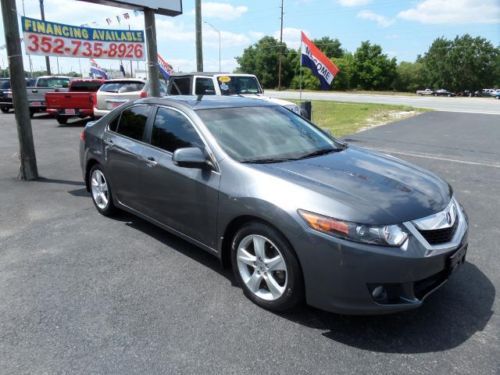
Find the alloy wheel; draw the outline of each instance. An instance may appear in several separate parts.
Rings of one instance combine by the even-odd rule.
[[[109,190],[107,182],[105,177],[103,173],[99,169],[95,169],[91,176],[91,190],[93,199],[95,203],[99,209],[104,210],[108,206],[109,200]]]

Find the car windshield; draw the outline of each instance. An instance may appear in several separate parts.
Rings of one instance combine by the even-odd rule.
[[[217,79],[222,95],[254,94],[262,93],[262,90],[260,86],[256,77],[250,76],[238,76],[226,75],[224,76],[218,76]]]
[[[219,144],[229,156],[240,162],[253,163],[268,163],[299,159],[342,150],[343,146],[297,115],[286,109],[279,106],[271,106],[267,107],[253,107],[205,109],[196,111]]]

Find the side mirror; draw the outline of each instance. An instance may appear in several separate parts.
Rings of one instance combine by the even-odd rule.
[[[172,159],[175,164],[181,167],[190,168],[200,168],[202,169],[211,166],[211,163],[206,156],[203,150],[197,147],[190,147],[188,148],[181,148],[176,150],[173,155]]]

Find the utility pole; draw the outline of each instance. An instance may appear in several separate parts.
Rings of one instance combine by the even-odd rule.
[[[40,5],[41,17],[42,20],[45,21],[44,4],[44,0],[39,0]],[[45,56],[46,68],[48,76],[49,75],[51,75],[50,61],[49,56]]]
[[[19,178],[23,180],[34,180],[38,178],[37,164],[30,117],[22,55],[16,4],[16,0],[2,0],[1,4],[7,52],[9,62],[11,86],[17,126],[17,130],[20,148],[19,149],[21,163],[20,168]]]
[[[156,97],[160,97],[159,69],[158,68],[158,58],[156,40],[156,36],[155,15],[154,10],[148,8],[144,8],[144,14],[146,35],[147,51],[148,58],[147,62],[148,66],[148,75],[150,87],[150,92],[151,96]]]
[[[283,32],[283,28],[284,8],[284,0],[281,0],[281,4],[280,29],[280,41],[278,57],[278,90],[281,90],[281,86],[282,66],[282,52]]]
[[[196,38],[196,55],[197,71],[203,72],[203,60],[202,37],[202,21],[201,4],[201,0],[195,0],[195,16]]]

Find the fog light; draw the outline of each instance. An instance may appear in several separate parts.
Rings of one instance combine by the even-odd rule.
[[[376,300],[382,300],[387,298],[387,294],[385,288],[382,286],[378,286],[374,288],[372,292],[372,297]]]

